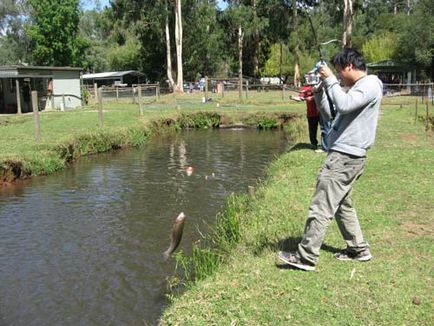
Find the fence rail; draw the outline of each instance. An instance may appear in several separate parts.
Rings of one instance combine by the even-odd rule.
[[[204,108],[203,104],[209,102],[217,103],[215,107],[219,108],[221,103],[233,107],[233,103],[238,103],[240,91],[239,84],[227,82],[220,88],[216,87],[209,91],[207,84],[203,91],[195,91],[179,95],[173,93],[160,100],[161,89],[158,84],[153,85],[145,84],[119,88],[98,88],[89,90],[91,94],[95,94],[94,103],[98,112],[99,128],[104,126],[104,114],[103,105],[110,101],[118,101],[124,98],[138,105],[139,116],[143,115],[146,102],[153,102],[152,108],[163,108],[175,103],[177,110],[182,107],[197,108]],[[406,106],[414,111],[414,121],[423,120],[426,130],[434,130],[434,117],[432,110],[434,105],[433,82],[423,84],[384,84],[382,105],[386,108],[392,105]],[[244,98],[256,104],[263,105],[278,104],[284,106],[290,105],[288,101],[291,94],[297,93],[297,89],[283,85],[250,84],[247,80],[241,89]],[[40,141],[40,123],[38,111],[46,109],[49,102],[53,103],[55,97],[62,97],[61,111],[65,110],[65,96],[80,98],[72,94],[53,94],[49,99],[46,95],[38,96],[38,92],[32,91],[32,108],[34,114],[35,126],[35,140]],[[167,87],[163,92],[170,91]]]
[[[291,96],[298,93],[298,89],[292,85],[278,84],[266,84],[244,79],[240,90],[240,85],[236,79],[206,78],[206,83],[200,89],[197,83],[189,82],[184,83],[184,94],[180,94],[174,93],[170,86],[162,87],[158,84],[138,84],[131,87],[102,87],[102,97],[104,102],[119,102],[139,104],[139,96],[138,92],[140,88],[141,103],[145,104],[152,103],[167,103],[172,101],[178,104],[190,104],[205,103],[211,101],[223,102],[227,104],[232,103],[253,102],[258,104],[262,103],[283,103],[289,101]],[[410,105],[415,105],[416,99],[420,103],[430,102],[434,106],[433,83],[426,83],[424,84],[384,84],[383,93],[384,94],[383,103],[387,104]],[[96,95],[95,88],[88,88],[92,103],[98,103]]]

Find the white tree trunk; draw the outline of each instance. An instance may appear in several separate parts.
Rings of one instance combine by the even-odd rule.
[[[297,44],[295,51],[294,52],[295,63],[294,68],[294,78],[293,83],[294,81],[294,86],[299,87],[301,86],[301,78],[299,60],[299,49]]]
[[[343,39],[342,39],[344,48],[345,47],[351,47],[352,45],[352,23],[353,9],[352,0],[344,0],[344,9],[343,16],[344,28]]]
[[[299,55],[299,44],[297,43],[294,50],[294,76],[293,80],[294,86],[299,87],[301,83],[300,80],[300,69],[299,60],[300,62]],[[293,18],[294,30],[298,29],[297,28],[298,23],[297,12],[297,1],[293,1]]]
[[[173,89],[174,89],[175,85],[172,74],[171,52],[170,43],[170,38],[169,23],[167,5],[167,0],[166,3],[166,14],[165,27],[166,43],[166,47],[167,67],[167,77],[169,82],[169,86]]]
[[[253,33],[254,47],[253,66],[254,64],[254,77],[258,77],[259,75],[259,66],[260,38],[258,29],[257,24],[256,26]],[[256,0],[253,0],[254,19],[257,20],[257,9]]]
[[[183,78],[182,55],[182,38],[183,32],[182,27],[181,4],[181,0],[176,0],[175,13],[175,39],[176,43],[177,61],[177,77],[176,92],[183,93]]]
[[[243,57],[242,59],[243,53],[243,40],[244,34],[241,25],[239,25],[238,34],[239,57],[239,98],[240,102],[242,99],[242,95],[243,77]]]

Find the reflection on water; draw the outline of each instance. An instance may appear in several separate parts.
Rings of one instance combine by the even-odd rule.
[[[82,159],[72,168],[52,176],[36,178],[24,184],[11,187],[0,193],[0,325],[123,325],[154,324],[165,305],[166,278],[174,271],[174,261],[163,262],[162,254],[169,244],[169,236],[172,224],[179,212],[184,211],[187,217],[181,249],[189,253],[193,241],[200,238],[198,230],[204,230],[206,223],[213,223],[216,213],[221,210],[226,196],[232,192],[246,191],[247,186],[255,184],[264,174],[266,167],[272,159],[286,149],[286,141],[282,132],[259,132],[255,130],[207,130],[201,131],[187,131],[175,136],[154,139],[143,148],[115,152]],[[190,165],[195,169],[189,177],[184,170]]]

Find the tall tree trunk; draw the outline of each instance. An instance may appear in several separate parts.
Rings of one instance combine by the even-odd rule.
[[[259,76],[259,48],[260,44],[259,37],[259,33],[256,28],[254,35],[254,55],[253,59],[254,71],[254,76],[257,77]]]
[[[257,77],[259,76],[259,45],[260,41],[258,28],[257,25],[256,26],[253,33],[254,51],[253,61],[254,69],[254,76]],[[254,19],[257,20],[257,15],[256,0],[253,0]]]
[[[176,92],[183,93],[183,78],[182,55],[182,33],[183,35],[182,27],[181,4],[181,0],[176,0],[175,13],[175,39],[176,43],[177,61],[177,77]]]
[[[283,45],[280,41],[280,48],[279,65],[279,70],[280,80],[280,84],[283,84],[282,69],[282,65],[283,57],[282,59],[283,53]]]
[[[300,76],[299,55],[299,48],[298,39],[294,51],[294,77],[293,81],[295,86],[299,87],[300,85]],[[293,1],[293,20],[294,32],[297,28],[297,1]]]
[[[352,0],[344,0],[344,6],[343,19],[344,25],[343,42],[343,46],[346,47],[351,47],[352,45],[352,23],[353,9]]]
[[[239,100],[242,101],[242,96],[243,76],[243,42],[244,34],[241,25],[239,25],[238,32],[238,37],[239,57]]]
[[[295,63],[294,68],[294,86],[299,87],[301,86],[301,78],[299,60],[299,45],[297,44],[295,49],[294,52]]]
[[[175,85],[172,74],[171,50],[170,43],[170,39],[169,22],[168,15],[167,0],[166,1],[165,3],[166,7],[166,13],[165,26],[166,44],[166,48],[167,68],[167,77],[169,82],[169,86],[173,89],[174,89]]]

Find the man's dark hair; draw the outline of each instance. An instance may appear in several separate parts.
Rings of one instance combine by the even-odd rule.
[[[359,70],[366,71],[366,66],[365,61],[362,55],[357,49],[353,48],[344,48],[333,57],[333,63],[335,67],[345,68],[346,67],[350,64],[352,64],[355,69]]]

